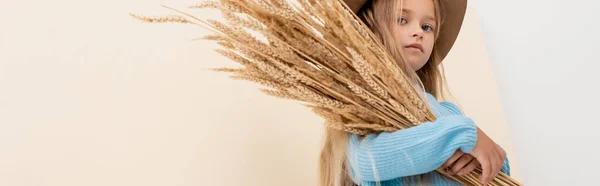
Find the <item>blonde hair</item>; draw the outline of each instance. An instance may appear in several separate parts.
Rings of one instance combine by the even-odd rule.
[[[353,186],[355,185],[350,177],[348,170],[348,164],[346,156],[347,148],[347,143],[349,140],[349,133],[327,127],[325,127],[325,131],[324,135],[323,144],[321,151],[319,162],[319,186]]]
[[[415,72],[410,68],[408,64],[401,63],[404,59],[400,50],[394,39],[393,31],[392,27],[395,22],[396,11],[401,5],[402,0],[370,0],[359,10],[358,15],[361,19],[379,39],[382,44],[395,60],[399,62],[398,66],[407,74],[413,75],[425,91],[432,94],[437,99],[442,99],[450,93],[443,91],[447,89],[443,68],[441,64],[441,59],[437,53],[436,47],[434,46],[431,57],[423,67]],[[319,166],[319,186],[351,186],[355,185],[349,174],[349,164],[347,156],[347,147],[349,140],[349,133],[342,131],[326,128],[320,155]],[[439,29],[442,24],[443,14],[441,5],[438,0],[433,0],[434,2],[437,25],[435,32],[435,39],[439,34]],[[427,174],[412,176],[404,181],[418,182],[422,185],[430,185]],[[359,182],[361,178],[356,178]]]

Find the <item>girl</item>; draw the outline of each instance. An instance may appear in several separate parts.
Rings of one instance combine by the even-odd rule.
[[[437,101],[443,94],[444,81],[442,68],[437,68],[452,46],[459,32],[466,9],[466,0],[345,0],[346,4],[359,16],[380,40],[396,61],[405,61],[405,64],[397,64],[408,73],[415,73],[423,87],[429,105],[438,119],[433,122],[427,122],[415,127],[399,131],[368,135],[364,137],[331,129],[326,129],[324,145],[320,157],[320,186],[361,185],[461,185],[451,179],[443,176],[435,171],[439,168],[445,168],[453,174],[464,175],[481,165],[483,173],[479,180],[486,185],[501,171],[509,175],[509,166],[505,151],[500,147],[475,125],[471,119],[465,116],[456,105],[445,101]]]

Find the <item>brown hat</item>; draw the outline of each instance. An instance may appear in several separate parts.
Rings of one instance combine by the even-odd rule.
[[[463,20],[466,10],[467,0],[439,0],[444,13],[444,19],[440,28],[440,32],[435,44],[435,46],[439,52],[438,54],[441,59],[444,59],[452,47],[460,31]],[[349,7],[356,13],[360,10],[360,8],[369,0],[344,0]]]

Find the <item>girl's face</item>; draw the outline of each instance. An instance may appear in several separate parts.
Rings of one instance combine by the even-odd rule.
[[[406,61],[411,68],[416,71],[423,67],[427,62],[430,57],[433,48],[436,25],[434,4],[433,0],[403,0],[402,9],[397,11],[397,16],[395,25],[393,27],[393,31],[396,43],[399,44]]]

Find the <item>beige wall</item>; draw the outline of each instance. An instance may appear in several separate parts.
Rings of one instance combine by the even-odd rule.
[[[11,6],[0,6],[0,96],[0,185],[20,186],[137,185],[153,186],[176,185],[314,185],[316,181],[316,163],[321,134],[321,120],[299,104],[262,95],[255,85],[240,81],[232,81],[222,74],[210,72],[205,69],[233,64],[210,50],[216,46],[205,41],[189,42],[207,32],[196,27],[176,24],[148,25],[130,19],[127,14],[131,12],[155,15],[169,12],[159,7],[160,0],[94,1],[59,0],[55,1],[13,1]],[[445,63],[453,91],[467,113],[511,154],[511,146],[492,76],[476,21],[469,17],[456,48]],[[181,9],[192,2],[180,0],[164,3]]]

